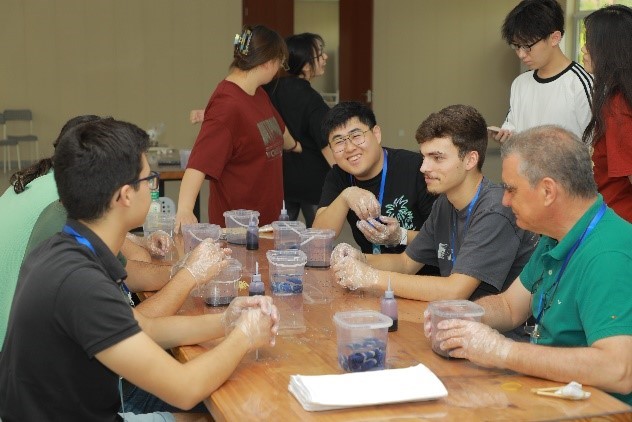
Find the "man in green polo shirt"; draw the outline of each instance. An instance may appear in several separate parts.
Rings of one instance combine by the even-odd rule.
[[[540,126],[513,136],[502,145],[502,176],[505,187],[503,204],[511,207],[521,228],[542,234],[539,244],[518,278],[506,292],[476,301],[486,309],[483,323],[450,320],[439,323],[436,338],[452,357],[466,358],[482,366],[505,368],[530,375],[562,382],[575,381],[603,389],[628,404],[632,403],[632,225],[619,217],[605,204],[595,185],[589,152],[573,134],[557,126]],[[498,333],[517,327],[531,316],[535,322],[528,330],[531,334],[531,343],[515,343]],[[425,333],[429,336],[430,328],[426,316]]]

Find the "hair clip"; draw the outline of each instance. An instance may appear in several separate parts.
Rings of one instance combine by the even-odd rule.
[[[252,36],[252,32],[250,29],[246,29],[241,35],[237,34],[235,35],[234,44],[236,48],[238,53],[244,55],[248,55],[249,50],[249,46]]]

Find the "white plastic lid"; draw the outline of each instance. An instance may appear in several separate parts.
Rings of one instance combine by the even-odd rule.
[[[393,319],[379,312],[371,310],[361,310],[359,311],[354,311],[336,312],[333,318],[337,326],[347,329],[373,329],[386,328],[392,326],[393,322]]]

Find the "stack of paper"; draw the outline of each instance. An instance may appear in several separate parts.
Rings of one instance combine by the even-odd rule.
[[[437,399],[447,396],[446,388],[436,375],[423,365],[419,364],[413,367],[398,369],[331,375],[311,376],[291,375],[288,389],[307,411],[318,411],[390,403],[396,403]]]

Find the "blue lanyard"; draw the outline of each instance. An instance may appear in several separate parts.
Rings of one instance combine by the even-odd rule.
[[[387,161],[388,154],[387,150],[383,148],[383,167],[381,177],[380,188],[378,196],[378,201],[381,207],[383,200],[384,195],[386,178],[388,169],[388,159]],[[380,245],[372,244],[372,254],[380,254],[381,250]],[[355,186],[354,178],[351,174],[350,176],[351,185]]]
[[[584,231],[579,239],[573,245],[566,256],[553,284],[546,292],[542,291],[538,302],[538,310],[536,320],[536,326],[539,325],[541,319],[546,308],[544,305],[548,292],[553,289],[553,293],[550,298],[552,298],[555,292],[563,274],[571,258],[583,241],[599,222],[605,213],[607,207],[605,203],[602,203],[597,213],[590,222],[588,226]]]
[[[456,245],[457,225],[458,215],[455,216],[456,210],[453,214],[451,236],[451,254],[452,268],[454,268],[456,259]],[[469,227],[469,223],[473,209],[479,197],[481,190],[483,180],[479,184],[475,195],[469,205],[467,210],[466,219],[465,225],[463,231],[462,239],[464,239],[466,234]]]
[[[89,240],[80,234],[70,226],[66,225],[62,228],[62,232],[74,237],[77,242],[91,250],[97,256],[95,249]],[[128,299],[131,306],[134,306],[134,303],[130,291],[122,279],[118,283],[120,288],[127,299]]]

